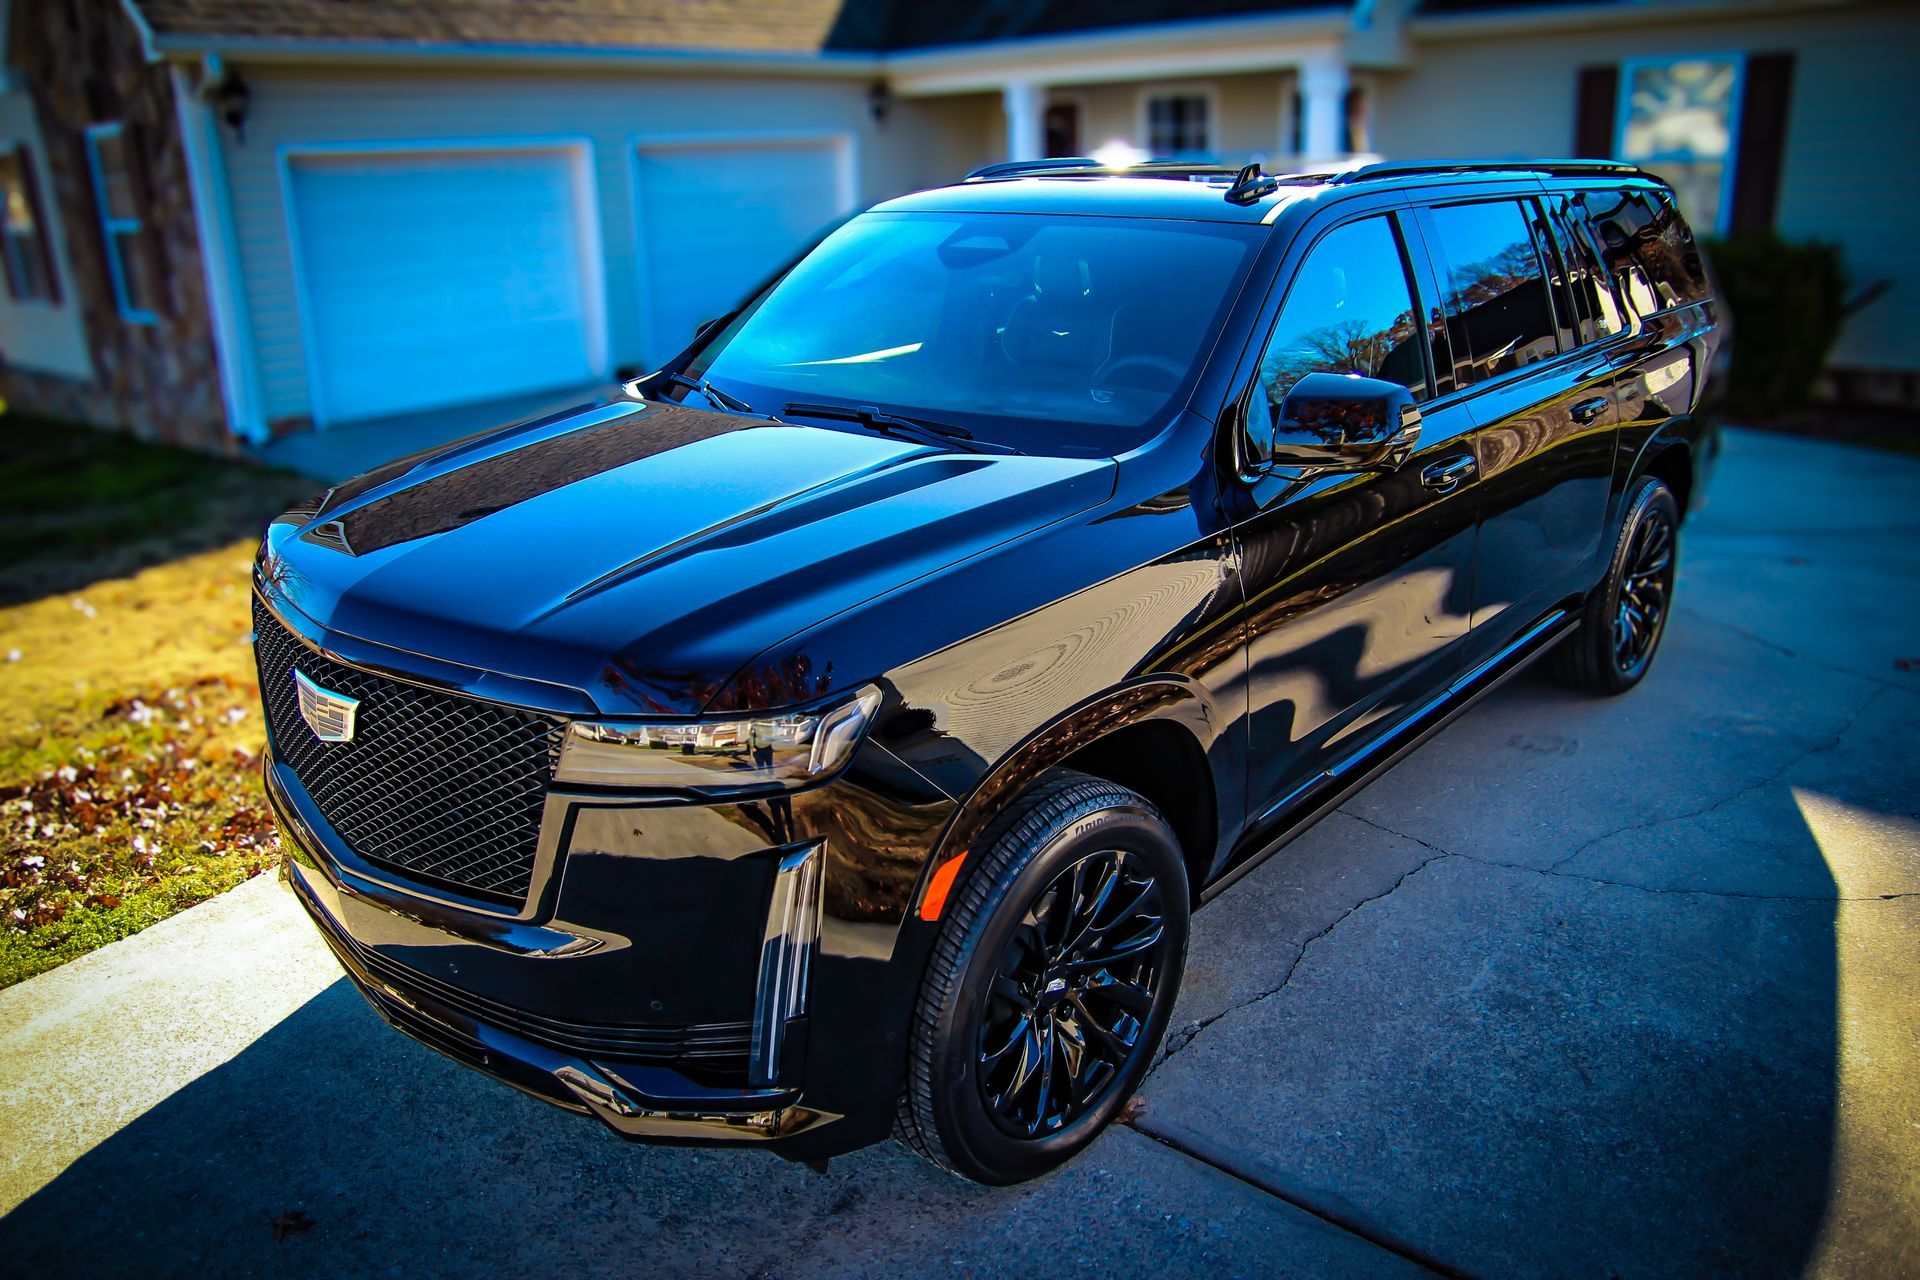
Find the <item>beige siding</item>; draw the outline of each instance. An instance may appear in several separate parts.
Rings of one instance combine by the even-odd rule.
[[[0,349],[7,366],[79,379],[91,378],[92,368],[78,304],[76,284],[69,263],[66,228],[53,200],[56,189],[46,149],[29,97],[23,92],[0,94],[0,148],[25,147],[34,175],[41,206],[39,212],[51,236],[51,255],[59,280],[60,302],[16,301],[0,283]]]
[[[1920,5],[1854,5],[1794,16],[1743,15],[1739,22],[1664,24],[1520,37],[1424,40],[1415,46],[1412,71],[1377,77],[1376,148],[1389,157],[1563,155],[1572,149],[1576,76],[1580,67],[1638,57],[1791,51],[1796,60],[1777,224],[1789,238],[1816,238],[1839,243],[1855,280],[1892,280],[1893,290],[1851,320],[1832,359],[1835,366],[1920,371],[1920,241],[1913,232],[1914,210],[1920,206],[1920,79],[1913,62],[1920,45]]]
[[[1158,92],[1200,92],[1209,95],[1215,105],[1214,149],[1222,160],[1239,162],[1255,155],[1274,158],[1284,153],[1294,75],[1291,70],[1158,81],[1062,86],[1052,91],[1052,98],[1081,104],[1081,143],[1089,152],[1116,140],[1144,149],[1146,140],[1144,100]]]
[[[894,103],[884,124],[872,121],[866,80],[737,78],[567,72],[494,74],[409,69],[385,72],[295,70],[262,66],[243,68],[253,93],[244,143],[222,134],[236,231],[267,415],[272,420],[304,417],[309,411],[309,389],[281,173],[283,148],[312,144],[418,142],[480,139],[583,138],[590,143],[605,267],[610,352],[615,365],[639,361],[642,341],[630,149],[636,136],[846,134],[854,141],[856,201],[861,204],[948,179],[990,156],[993,104],[980,98]]]

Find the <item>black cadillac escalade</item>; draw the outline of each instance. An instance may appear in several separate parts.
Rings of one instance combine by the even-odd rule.
[[[990,1183],[1024,1180],[1074,1155],[1124,1107],[1168,1026],[1195,909],[1489,689],[1542,654],[1577,688],[1618,695],[1646,673],[1671,610],[1677,529],[1712,457],[1707,418],[1726,318],[1669,188],[1638,170],[1608,163],[1392,164],[1315,176],[1068,160],[995,167],[856,216],[628,394],[397,461],[335,488],[272,524],[256,564],[255,642],[272,743],[265,774],[298,897],[371,1004],[397,1028],[498,1079],[645,1140],[757,1145],[813,1162],[895,1134],[943,1166]]]

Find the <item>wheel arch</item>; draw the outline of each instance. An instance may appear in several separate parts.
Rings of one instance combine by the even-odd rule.
[[[1677,507],[1683,520],[1689,511],[1696,492],[1696,477],[1692,443],[1687,437],[1662,431],[1655,434],[1643,445],[1628,475],[1627,491],[1621,496],[1623,501],[1630,496],[1634,485],[1639,479],[1650,476],[1662,480],[1673,490]]]
[[[1188,871],[1190,893],[1196,897],[1217,856],[1220,837],[1220,796],[1210,752],[1223,720],[1206,691],[1192,680],[1162,675],[1129,683],[1072,708],[1030,735],[995,764],[963,799],[926,863],[912,897],[912,915],[922,919],[932,889],[946,902],[971,870],[970,845],[1002,811],[1049,769],[1065,766],[1130,788],[1156,805],[1176,832]]]

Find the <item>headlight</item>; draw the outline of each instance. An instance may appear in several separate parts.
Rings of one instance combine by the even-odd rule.
[[[794,789],[825,779],[849,761],[881,699],[880,689],[868,685],[846,701],[820,711],[779,715],[658,723],[573,722],[563,742],[555,781],[644,789],[675,790],[717,795],[776,787]]]

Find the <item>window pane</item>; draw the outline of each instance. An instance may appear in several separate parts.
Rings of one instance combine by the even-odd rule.
[[[1582,345],[1622,333],[1629,327],[1606,270],[1585,227],[1583,214],[1564,197],[1557,200],[1552,225],[1555,241],[1566,264],[1567,286],[1574,300],[1577,344]]]
[[[18,300],[52,300],[55,294],[45,230],[38,205],[29,158],[21,148],[0,153],[0,230],[4,235],[5,269],[10,292]]]
[[[720,334],[687,370],[758,406],[797,401],[882,406],[943,421],[1013,418],[1071,442],[1111,440],[1156,418],[1188,383],[1256,242],[1239,226],[1141,219],[1010,214],[868,214],[842,226]]]
[[[1445,302],[1458,384],[1463,387],[1558,353],[1546,278],[1521,206],[1511,201],[1436,208],[1430,213],[1446,265]]]
[[[104,214],[115,219],[139,220],[139,211],[129,166],[124,134],[118,131],[91,135],[103,186],[102,198]]]
[[[144,230],[114,234],[111,238],[121,263],[124,276],[127,306],[129,310],[157,315],[162,310],[160,274],[149,234]]]
[[[1644,315],[1701,299],[1709,293],[1705,269],[1692,236],[1669,200],[1649,192],[1622,192],[1609,197],[1589,197],[1587,202],[1595,227],[1596,237],[1636,311]]]
[[[1148,150],[1156,157],[1180,158],[1206,153],[1210,146],[1207,98],[1202,95],[1167,95],[1148,99]]]
[[[1717,227],[1727,166],[1731,162],[1740,62],[1736,58],[1629,64],[1622,85],[1625,101],[1618,157],[1650,166],[1674,186],[1682,209],[1697,226]]]
[[[1363,375],[1399,382],[1424,399],[1428,385],[1420,348],[1422,337],[1396,236],[1387,219],[1376,217],[1349,224],[1332,231],[1314,247],[1296,273],[1262,360],[1259,376],[1269,409],[1277,414],[1280,403],[1300,378],[1314,372]]]

